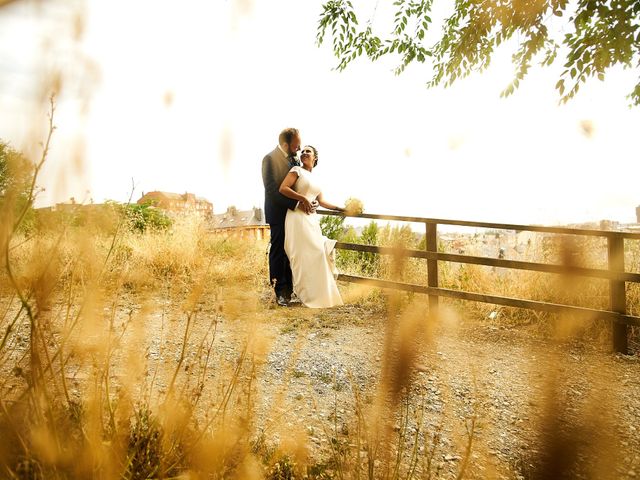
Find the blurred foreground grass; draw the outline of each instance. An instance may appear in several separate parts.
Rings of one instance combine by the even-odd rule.
[[[567,385],[565,361],[543,347],[526,344],[522,351],[532,359],[530,369],[509,371],[503,382],[491,384],[481,375],[480,353],[460,332],[445,354],[438,349],[442,329],[468,322],[470,330],[535,325],[552,346],[558,341],[607,345],[607,325],[507,309],[444,301],[440,314],[429,316],[423,297],[341,285],[347,306],[333,310],[275,309],[267,278],[266,244],[209,233],[200,219],[183,217],[160,229],[138,228],[121,209],[78,222],[74,216],[50,216],[44,223],[30,217],[37,171],[20,161],[20,181],[4,186],[1,206],[0,345],[0,470],[3,477],[25,479],[102,478],[227,478],[250,479],[331,478],[569,478],[576,475],[593,478],[619,478],[615,422],[598,409],[611,401],[609,392],[617,388],[615,376],[601,376],[578,394]],[[558,298],[600,307],[606,296],[605,286],[588,282],[566,286],[539,275],[527,278],[471,266],[442,270],[442,284],[454,288],[541,300]],[[515,385],[543,385],[535,400],[539,415],[524,429],[540,442],[532,451],[492,451],[488,448],[513,434],[502,417],[508,406],[506,393]],[[267,427],[272,415],[291,421],[295,415],[286,402],[289,386],[312,376],[331,391],[312,384],[313,405],[335,398],[332,411],[318,424],[328,444],[314,454],[310,439],[319,435],[310,424],[306,431],[287,421],[277,434]],[[424,265],[405,259],[363,257],[347,254],[338,259],[342,270],[424,284]],[[342,346],[327,336],[311,355],[347,353],[356,359],[341,379],[326,361],[299,370],[293,360],[302,354],[299,331],[315,339],[315,328],[335,330]],[[269,389],[263,380],[283,347],[267,332],[274,329],[294,342],[274,387]],[[414,247],[407,231],[371,227],[363,241]],[[498,358],[505,345],[498,344],[486,355]],[[631,311],[637,313],[637,292],[631,291]],[[634,468],[637,456],[624,459],[625,468]],[[634,405],[624,418],[638,418]],[[617,371],[605,359],[601,370]],[[580,253],[588,263],[589,245]],[[358,327],[347,334],[344,325]],[[515,411],[515,423],[525,415]],[[524,409],[525,399],[513,403]],[[348,396],[349,409],[340,404]],[[444,414],[453,410],[455,421]]]
[[[0,347],[0,460],[4,476],[15,478],[268,478],[499,478],[503,475],[488,467],[490,454],[474,443],[482,429],[477,406],[486,391],[471,382],[456,442],[444,456],[454,468],[442,468],[442,430],[449,427],[425,419],[433,394],[416,388],[416,374],[437,370],[423,353],[434,351],[439,326],[465,318],[479,327],[532,324],[549,339],[566,338],[607,345],[606,327],[573,323],[573,328],[557,330],[558,318],[509,317],[506,311],[492,321],[477,307],[444,302],[442,318],[428,320],[426,303],[419,296],[388,294],[341,284],[348,307],[317,312],[304,309],[275,309],[267,278],[266,244],[209,234],[199,220],[184,218],[168,230],[135,233],[123,228],[115,233],[62,224],[31,236],[13,235],[8,247],[13,283],[5,272],[0,278],[0,323],[3,332]],[[307,328],[314,323],[325,329],[367,325],[382,329],[379,370],[372,385],[347,382],[352,417],[324,422],[330,449],[318,458],[309,454],[309,438],[318,433],[290,430],[273,437],[263,429],[265,394],[258,386],[269,355],[274,352],[273,341],[265,332],[267,325],[276,325],[283,336]],[[594,430],[558,426],[562,384],[538,400],[550,410],[538,427],[540,435],[550,429],[550,450],[542,450],[514,470],[512,478],[540,478],[545,468],[566,473],[575,468],[580,447]],[[462,287],[483,288],[494,283],[491,276],[467,271]],[[340,393],[343,388],[328,369],[317,377]],[[309,374],[289,367],[280,395],[286,396],[286,383]],[[560,465],[553,464],[567,453],[553,443],[559,439],[576,450]],[[364,336],[352,348],[371,349]],[[602,478],[601,465],[586,476]],[[511,293],[520,293],[525,286],[514,282]],[[220,324],[232,325],[222,338]],[[407,275],[407,269],[398,269],[395,276]],[[469,358],[468,371],[474,371],[474,360]],[[223,349],[232,342],[234,350]]]

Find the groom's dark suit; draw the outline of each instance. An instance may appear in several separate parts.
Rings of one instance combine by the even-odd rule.
[[[286,157],[280,148],[276,147],[273,151],[265,156],[262,163],[262,174],[265,191],[265,221],[270,225],[271,245],[269,253],[269,268],[271,281],[275,281],[275,296],[283,296],[286,300],[290,299],[292,291],[292,275],[289,260],[284,249],[285,227],[285,221],[287,210],[296,208],[297,201],[286,197],[279,192],[279,187],[292,166],[299,165],[295,157]]]

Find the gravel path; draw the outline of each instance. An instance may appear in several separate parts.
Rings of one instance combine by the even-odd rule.
[[[574,465],[570,478],[640,478],[640,357],[611,354],[603,345],[577,340],[560,342],[546,339],[535,326],[502,328],[499,321],[460,320],[452,314],[429,324],[419,301],[396,314],[394,328],[390,328],[387,314],[375,305],[353,304],[330,310],[312,310],[301,307],[282,309],[258,298],[250,288],[222,305],[205,302],[201,306],[194,338],[217,318],[213,348],[214,366],[204,382],[208,397],[199,407],[203,416],[215,405],[215,398],[250,338],[254,356],[260,360],[254,374],[254,424],[272,447],[293,442],[310,463],[323,464],[329,472],[334,459],[345,451],[366,461],[368,453],[357,435],[358,429],[371,433],[379,418],[388,419],[392,447],[404,449],[386,452],[408,461],[415,445],[419,472],[430,471],[432,478],[455,478],[464,469],[466,478],[544,478],[540,465],[555,471],[565,463]],[[165,301],[163,313],[149,308],[141,331],[130,338],[144,342],[147,360],[174,368],[181,347],[185,316],[176,302]],[[401,357],[388,340],[408,333],[414,357],[405,385],[404,403],[381,410],[376,400],[383,368]],[[169,375],[159,375],[154,385],[158,392],[166,391]],[[183,370],[196,365],[200,359],[189,349]],[[69,381],[76,386],[88,377],[79,370]],[[124,311],[138,309],[136,299],[128,299]],[[22,380],[3,372],[16,386]],[[114,371],[113,375],[125,378],[129,372]],[[135,351],[143,351],[140,342]]]
[[[427,341],[417,341],[419,350],[410,379],[407,432],[418,432],[421,452],[433,450],[432,472],[443,478],[455,478],[462,467],[470,428],[474,419],[471,452],[466,470],[467,477],[528,478],[542,474],[535,469],[561,459],[577,464],[570,476],[580,478],[640,478],[640,357],[610,354],[604,347],[580,342],[555,342],[525,328],[500,328],[496,323],[466,322],[454,324],[442,321],[429,330]],[[272,344],[259,379],[261,401],[258,407],[259,426],[276,440],[292,432],[305,433],[310,457],[316,461],[331,457],[336,441],[354,447],[355,391],[369,404],[373,403],[384,357],[386,319],[380,313],[372,315],[353,306],[322,312],[300,309],[284,312],[276,310],[270,320],[259,327],[272,336]],[[394,432],[403,433],[402,416],[395,417]],[[420,422],[416,421],[420,407],[424,413]],[[415,442],[408,438],[405,443],[409,449]],[[331,314],[334,321],[324,321]]]

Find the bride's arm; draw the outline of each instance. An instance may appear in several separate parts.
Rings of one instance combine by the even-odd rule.
[[[312,209],[311,203],[303,196],[298,193],[292,188],[298,179],[298,175],[294,172],[289,172],[285,178],[280,186],[279,191],[281,194],[287,197],[298,201],[303,206],[303,210],[307,212]]]
[[[323,200],[322,193],[320,193],[317,198],[319,205],[326,209],[339,211],[344,213],[345,209],[346,208],[336,206],[327,202]]]

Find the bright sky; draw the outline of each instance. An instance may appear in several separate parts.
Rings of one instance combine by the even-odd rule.
[[[53,147],[40,183],[45,189],[39,201],[42,206],[70,198],[126,201],[135,180],[134,201],[145,191],[193,192],[212,201],[217,214],[233,204],[242,209],[262,205],[261,159],[276,146],[278,132],[289,125],[301,129],[303,142],[318,147],[320,160],[316,171],[328,201],[339,204],[349,197],[361,198],[367,212],[518,223],[555,223],[604,219],[632,222],[640,199],[640,108],[629,109],[625,97],[636,80],[637,71],[613,72],[604,84],[596,80],[584,85],[578,98],[560,107],[554,87],[560,66],[534,70],[514,96],[501,100],[498,95],[511,79],[510,50],[501,51],[489,72],[471,77],[448,89],[425,89],[431,71],[418,65],[396,78],[391,71],[394,63],[357,62],[343,73],[331,71],[336,64],[328,44],[319,50],[314,43],[321,1],[277,0],[232,0],[212,2],[189,0],[86,0],[35,2],[22,0],[0,11],[0,137],[32,155],[43,136],[46,83],[56,69],[63,71]]]

